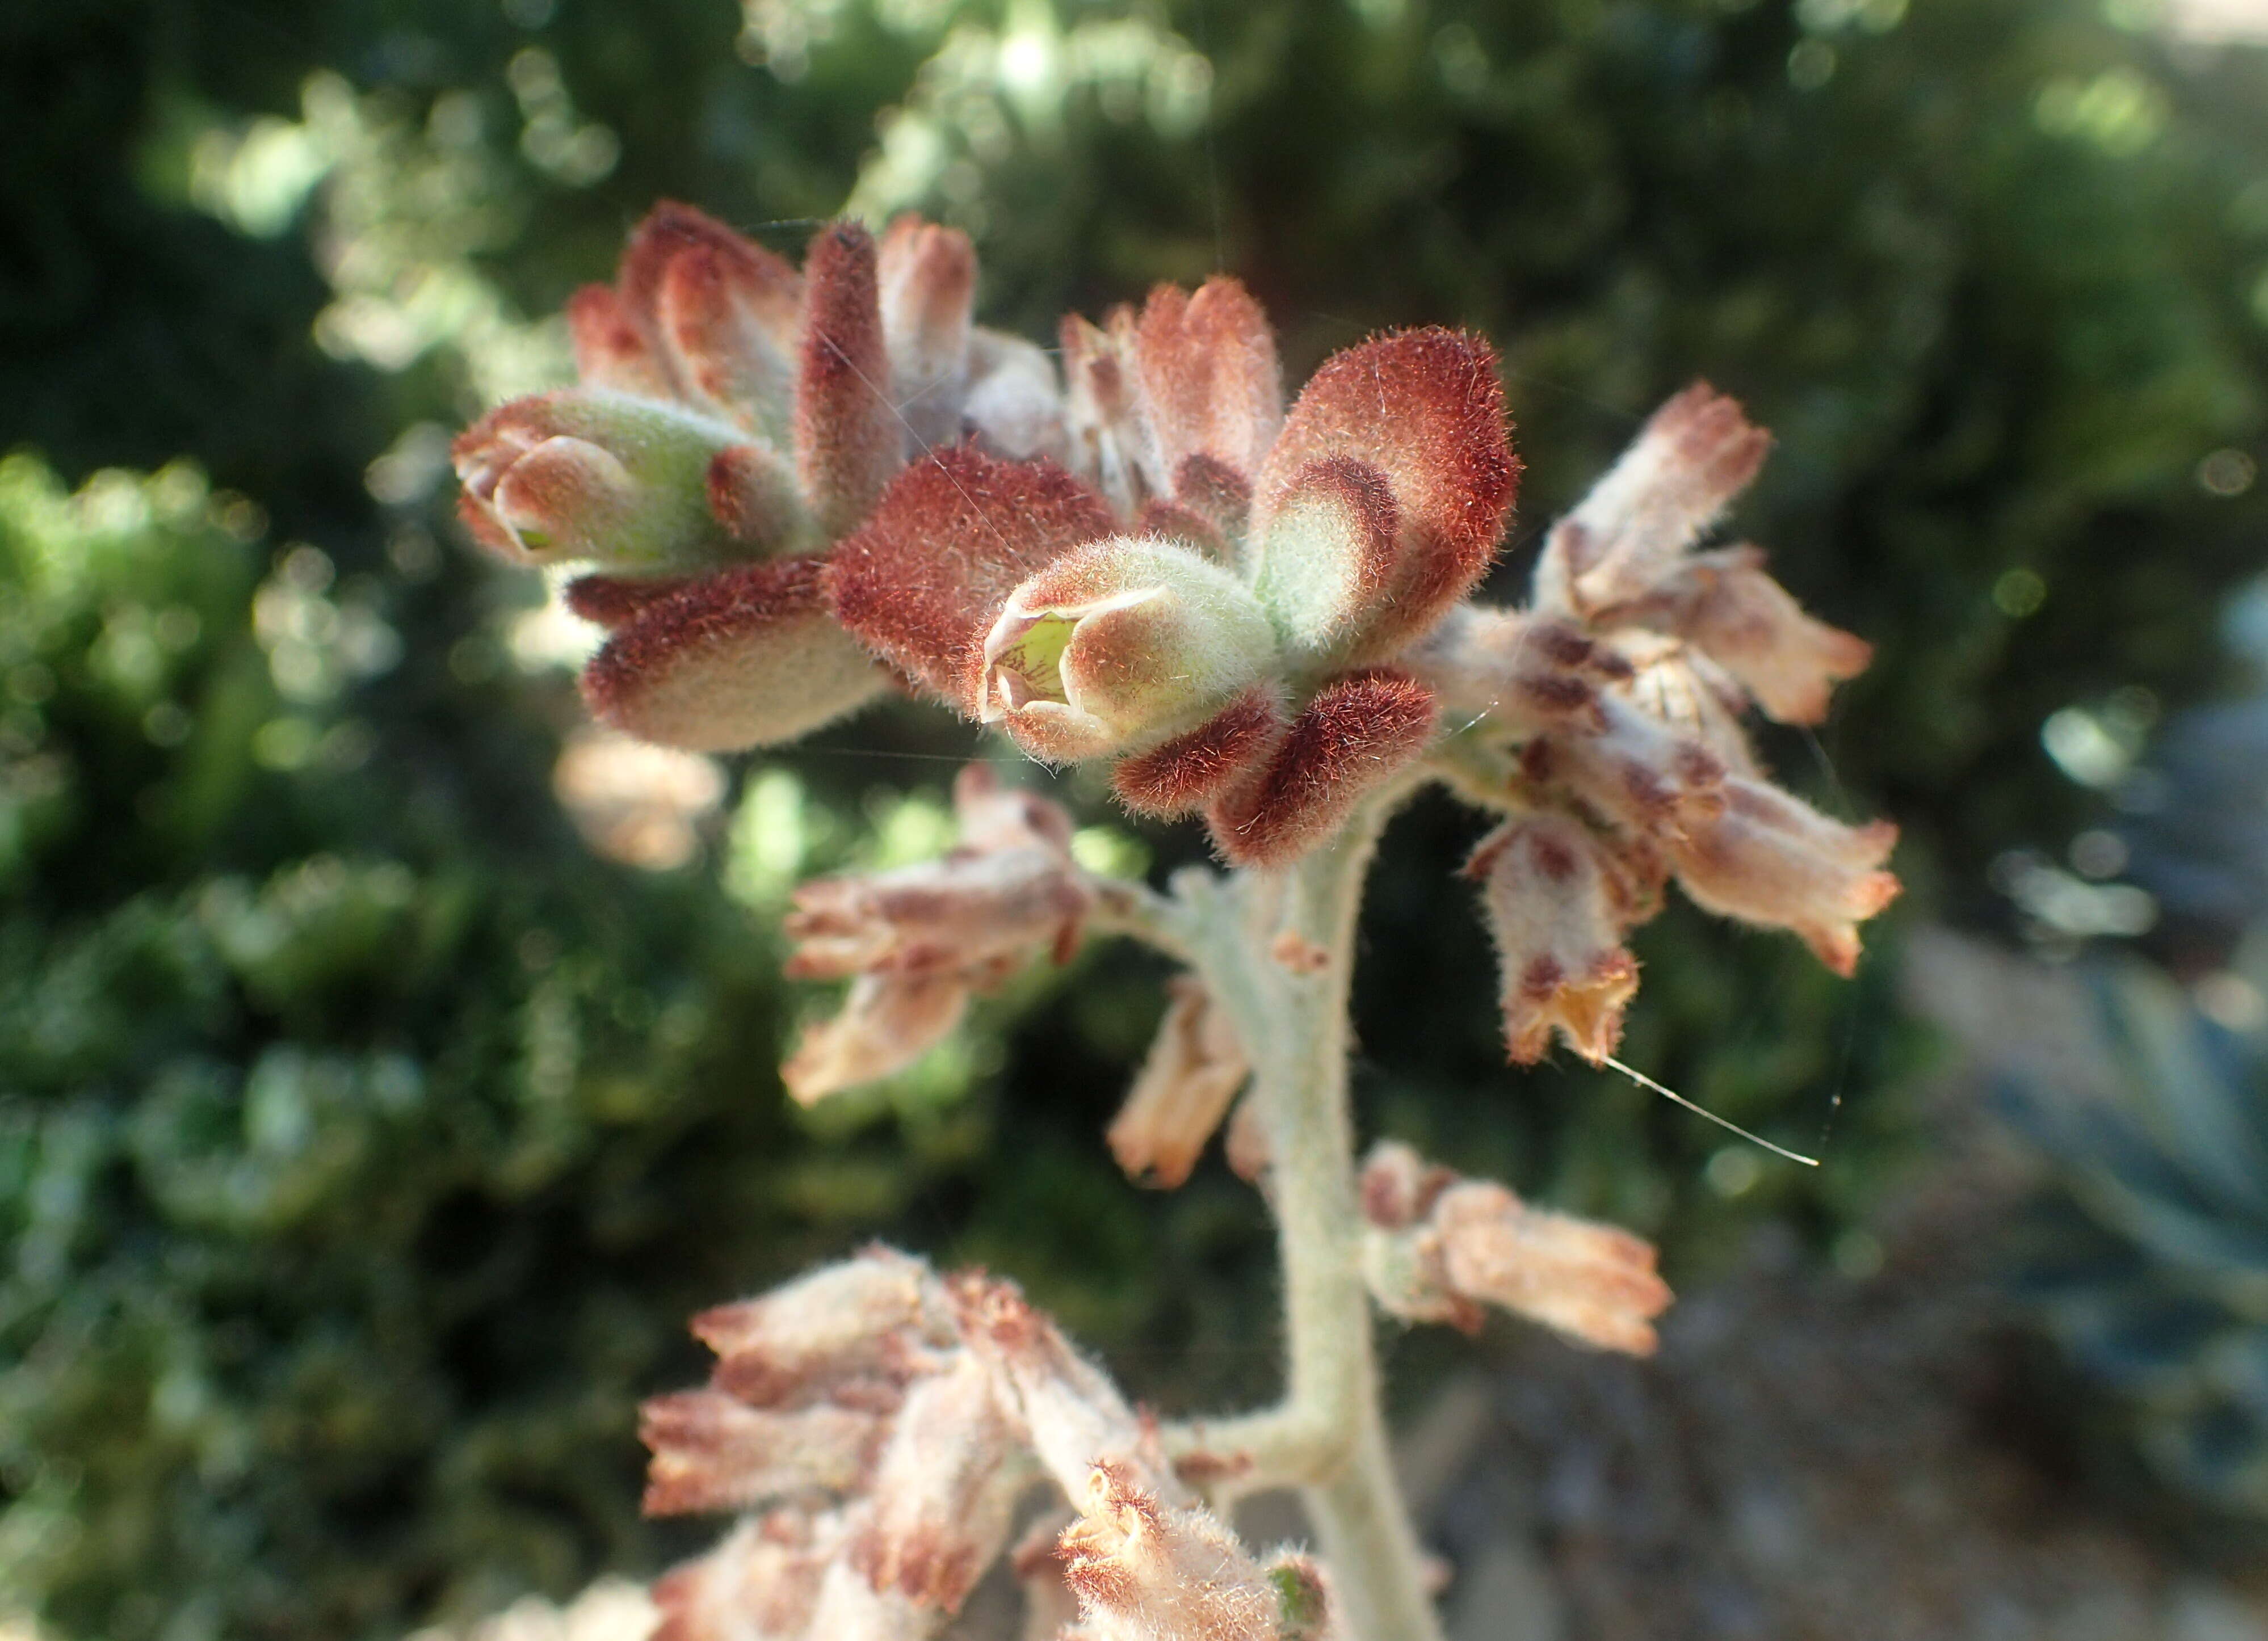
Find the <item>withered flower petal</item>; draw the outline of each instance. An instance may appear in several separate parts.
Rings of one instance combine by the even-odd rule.
[[[1738,680],[1769,717],[1784,723],[1811,725],[1824,720],[1833,685],[1863,672],[1872,659],[1872,646],[1855,636],[1816,621],[1764,570],[1764,555],[1750,546],[1692,555],[1636,604],[1603,614],[1602,621],[1629,620],[1668,629],[1690,640]]]
[[[1586,616],[1642,597],[1675,569],[1683,556],[1755,476],[1770,449],[1771,435],[1747,421],[1738,402],[1697,381],[1659,408],[1623,456],[1550,534],[1535,577],[1539,607]]]

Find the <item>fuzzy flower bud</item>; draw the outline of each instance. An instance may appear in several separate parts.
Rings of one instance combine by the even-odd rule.
[[[1738,402],[1698,381],[1668,401],[1649,419],[1630,448],[1569,516],[1553,528],[1535,575],[1539,607],[1586,616],[1641,597],[1676,567],[1681,557],[1754,478],[1770,450],[1771,435],[1747,421]]]
[[[1231,1021],[1200,981],[1184,974],[1169,982],[1170,1001],[1155,1041],[1107,1137],[1115,1157],[1129,1176],[1168,1189],[1181,1186],[1248,1076],[1250,1068]]]
[[[924,1346],[940,1347],[953,1339],[941,1288],[926,1264],[878,1245],[850,1259],[826,1266],[758,1299],[713,1307],[695,1316],[690,1329],[718,1358],[714,1378],[719,1387],[755,1407],[811,1399],[847,1380],[902,1374]]]
[[[822,1402],[791,1410],[757,1409],[717,1389],[696,1389],[652,1398],[641,1409],[640,1437],[653,1453],[643,1508],[650,1516],[741,1508],[772,1499],[846,1490],[866,1475],[888,1427],[876,1411]]]
[[[1145,1426],[1107,1374],[1072,1349],[1047,1314],[1032,1306],[1015,1284],[969,1272],[954,1279],[951,1287],[962,1336],[971,1351],[992,1368],[1003,1402],[1018,1417],[1033,1454],[1068,1495],[1081,1486],[1090,1468],[1101,1462],[1116,1463],[1152,1489],[1178,1495],[1179,1490]]]
[[[1499,954],[1506,1041],[1513,1062],[1530,1065],[1543,1056],[1555,1030],[1567,1045],[1594,1064],[1611,1055],[1620,1037],[1624,1012],[1638,987],[1638,966],[1620,938],[1646,898],[1638,875],[1582,823],[1562,814],[1540,813],[1509,821],[1483,842],[1465,867],[1467,875],[1481,881],[1487,919]]]
[[[1075,550],[1016,589],[984,640],[983,717],[1004,725],[1032,756],[1071,762],[1154,745],[1212,715],[1266,676],[1277,662],[1276,643],[1267,616],[1244,585],[1223,567],[1181,546],[1154,539],[1116,537]]]
[[[1454,1292],[1525,1315],[1572,1339],[1600,1348],[1649,1355],[1657,1343],[1651,1321],[1670,1303],[1670,1292],[1656,1273],[1654,1249],[1644,1240],[1616,1228],[1524,1205],[1511,1191],[1494,1182],[1467,1181],[1442,1193],[1430,1220],[1440,1244],[1443,1275]]]
[[[917,1380],[896,1414],[891,1436],[873,1469],[871,1510],[850,1548],[850,1561],[877,1588],[949,1612],[955,1611],[1006,1541],[1016,1501],[1028,1479],[1015,1425],[998,1402],[993,1372],[978,1358],[963,1351],[950,1369]]]
[[[1644,1240],[1613,1227],[1530,1207],[1495,1182],[1459,1179],[1447,1170],[1428,1165],[1407,1146],[1386,1142],[1374,1148],[1364,1165],[1360,1188],[1366,1223],[1364,1267],[1381,1307],[1410,1321],[1446,1321],[1469,1331],[1480,1325],[1480,1306],[1491,1305],[1527,1316],[1580,1343],[1638,1355],[1651,1354],[1657,1343],[1652,1322],[1673,1297],[1656,1273],[1654,1250]]]
[[[785,970],[794,979],[841,979],[861,974],[955,974],[970,979],[990,976],[999,966],[1019,967],[1035,951],[1049,951],[1062,960],[1073,949],[1094,894],[1075,865],[1051,850],[1027,846],[990,851],[959,850],[942,858],[881,872],[817,880],[798,888],[785,928],[799,945]]]
[[[710,566],[756,551],[779,551],[809,536],[810,526],[788,469],[735,426],[680,406],[588,386],[546,394],[502,405],[458,438],[453,450],[463,489],[460,510],[477,540],[507,557],[534,565],[586,559],[639,570]]]

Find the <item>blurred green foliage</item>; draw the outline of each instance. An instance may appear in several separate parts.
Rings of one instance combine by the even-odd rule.
[[[1772,762],[1830,808],[1898,818],[1913,906],[1990,916],[1982,865],[2009,842],[2067,834],[2082,802],[2037,748],[2049,711],[2126,689],[2178,703],[2212,685],[2211,608],[2268,540],[2268,486],[2201,482],[2268,458],[2268,62],[2166,44],[2143,0],[1469,2],[952,0],[27,0],[0,17],[0,449],[38,447],[0,470],[0,1582],[82,1635],[370,1634],[666,1553],[636,1520],[630,1402],[691,1370],[682,1314],[873,1233],[1017,1274],[1146,1392],[1175,1407],[1264,1391],[1266,1235],[1253,1198],[1214,1164],[1168,1197],[1117,1181],[1099,1137],[1159,1009],[1153,962],[1108,951],[1001,1000],[967,1041],[891,1089],[792,1120],[770,1074],[791,1015],[769,926],[794,875],[930,840],[962,728],[894,708],[751,772],[710,864],[642,874],[594,859],[549,794],[571,696],[512,642],[526,588],[473,564],[443,519],[444,435],[487,399],[560,370],[559,299],[610,268],[623,229],[658,195],[689,198],[786,250],[837,208],[927,210],[978,237],[988,318],[1028,332],[1222,265],[1247,277],[1282,327],[1292,378],[1374,325],[1462,321],[1501,344],[1529,478],[1499,591],[1516,594],[1537,536],[1667,392],[1705,372],[1779,433],[1780,449],[1736,519],[1810,605],[1881,646],[1828,731],[1771,740]],[[1794,1216],[1853,1269],[1869,1256],[1852,1219],[1904,1141],[1890,1088],[1918,1057],[1879,961],[1845,986],[1793,946],[1675,909],[1649,931],[1626,1057],[1737,1120],[1830,1157],[1818,1176],[1764,1163],[1626,1084],[1560,1067],[1516,1079],[1501,1065],[1487,946],[1447,873],[1477,828],[1445,800],[1396,822],[1373,891],[1359,1006],[1365,1118],[1468,1167],[1665,1237],[1674,1269],[1707,1263],[1760,1211]],[[1160,868],[1197,856],[1193,835],[1145,835]]]

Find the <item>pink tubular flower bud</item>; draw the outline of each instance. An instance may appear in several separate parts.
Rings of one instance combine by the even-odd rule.
[[[1267,676],[1277,663],[1276,643],[1267,616],[1241,581],[1218,564],[1178,545],[1151,538],[1115,537],[1076,549],[1014,591],[984,640],[982,716],[1003,724],[1030,754],[1052,761],[1077,761],[1154,745],[1201,722]]]
[[[1499,955],[1506,1037],[1509,1056],[1515,1063],[1532,1064],[1543,1056],[1555,1030],[1567,1045],[1595,1065],[1612,1053],[1620,1038],[1624,1012],[1638,987],[1638,966],[1619,939],[1643,897],[1619,859],[1581,822],[1563,815],[1540,813],[1508,821],[1479,845],[1465,870],[1482,883],[1484,904]]]
[[[1681,885],[1696,902],[1714,912],[1752,923],[1790,929],[1802,938],[1828,968],[1846,978],[1854,973],[1860,949],[1857,926],[1885,909],[1900,891],[1896,877],[1881,868],[1898,838],[1896,826],[1884,820],[1853,828],[1829,819],[1786,792],[1759,782],[1735,777],[1724,783],[1727,806],[1720,816],[1668,843],[1668,852]]]
[[[1672,1296],[1655,1271],[1655,1250],[1643,1240],[1610,1226],[1526,1206],[1510,1191],[1492,1182],[1468,1181],[1448,1189],[1435,1206],[1431,1221],[1440,1240],[1443,1271],[1448,1286],[1462,1295],[1522,1314],[1580,1343],[1636,1355],[1649,1355],[1657,1344],[1652,1320],[1668,1306]]]
[[[719,1358],[713,1377],[718,1387],[754,1407],[812,1400],[848,1381],[902,1375],[924,1348],[948,1345],[953,1337],[942,1287],[924,1262],[877,1245],[848,1260],[821,1268],[757,1299],[711,1308],[694,1317],[691,1331]]]
[[[955,798],[964,843],[941,858],[888,872],[817,880],[798,889],[785,930],[799,943],[786,972],[801,979],[854,978],[851,991],[837,1018],[810,1028],[781,1073],[791,1092],[803,1102],[902,1070],[952,1031],[974,990],[990,990],[1042,951],[1065,961],[1076,948],[1083,920],[1094,903],[1094,888],[1069,854],[1070,820],[1058,806],[1033,795],[1004,791],[985,766],[971,765],[956,780]]]
[[[1030,1305],[1016,1284],[971,1271],[953,1278],[950,1286],[962,1336],[968,1349],[992,1369],[1004,1405],[1014,1412],[1035,1458],[1067,1493],[1079,1486],[1089,1468],[1104,1461],[1125,1466],[1152,1487],[1174,1490],[1176,1486],[1144,1425],[1106,1373],[1073,1350],[1049,1316]]]
[[[1642,1240],[1612,1227],[1528,1206],[1495,1182],[1465,1180],[1427,1164],[1406,1146],[1383,1142],[1366,1159],[1362,1175],[1366,1275],[1381,1307],[1407,1320],[1447,1322],[1469,1331],[1478,1328],[1483,1305],[1494,1305],[1539,1321],[1576,1342],[1638,1355],[1651,1354],[1657,1343],[1652,1323],[1673,1297],[1656,1273],[1654,1250]]]
[[[696,1389],[651,1398],[641,1409],[640,1437],[653,1453],[643,1508],[649,1516],[740,1508],[773,1499],[845,1490],[861,1483],[887,1430],[884,1418],[875,1411],[821,1402],[790,1410],[757,1409],[717,1389]]]
[[[1158,1035],[1107,1137],[1114,1156],[1130,1176],[1167,1189],[1181,1186],[1249,1074],[1249,1066],[1231,1021],[1200,981],[1183,974],[1169,982],[1170,1002]]]
[[[1570,620],[1464,603],[1452,609],[1405,659],[1411,671],[1438,693],[1445,708],[1456,712],[1487,715],[1513,732],[1532,734],[1559,729],[1604,730],[1607,717],[1598,698],[1602,688],[1631,679],[1631,665],[1611,645],[1594,638]]]
[[[1596,727],[1576,725],[1530,744],[1531,759],[1540,777],[1562,783],[1596,811],[1641,834],[1675,833],[1722,812],[1726,800],[1722,790],[1727,773],[1723,760],[1701,741],[1679,734],[1616,693],[1602,692],[1596,697],[1599,716]]]
[[[809,538],[810,526],[787,470],[737,428],[682,408],[599,388],[577,388],[513,401],[491,412],[458,438],[452,449],[463,489],[460,509],[476,540],[519,563],[543,564],[585,559],[642,570],[715,565],[751,553],[785,550]]]
[[[971,981],[990,978],[1001,968],[1017,968],[1037,950],[1069,956],[1094,895],[1076,865],[1055,851],[1027,845],[988,851],[966,850],[885,872],[814,880],[796,889],[785,931],[799,945],[785,971],[795,979],[841,979],[861,974],[952,975]]]

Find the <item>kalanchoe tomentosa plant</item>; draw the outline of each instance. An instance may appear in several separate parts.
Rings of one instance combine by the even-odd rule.
[[[1006,1283],[875,1250],[695,1323],[718,1358],[711,1386],[650,1404],[651,1510],[742,1512],[725,1542],[657,1586],[670,1641],[911,1639],[937,1631],[991,1563],[1012,1559],[1035,1637],[1418,1641],[1439,1635],[1418,1545],[1390,1475],[1371,1342],[1372,1311],[1471,1328],[1493,1304],[1598,1348],[1645,1353],[1668,1298],[1648,1245],[1381,1145],[1358,1170],[1347,1087],[1346,997],[1361,880],[1384,819],[1421,782],[1437,778],[1502,820],[1466,865],[1499,946],[1508,1054],[1532,1063],[1557,1041],[1596,1063],[1612,1056],[1638,971],[1623,940],[1675,880],[1705,908],[1797,933],[1839,974],[1856,965],[1859,927],[1893,897],[1890,826],[1845,827],[1770,784],[1741,726],[1746,709],[1808,725],[1868,646],[1806,616],[1746,546],[1696,550],[1765,456],[1768,437],[1705,384],[1675,396],[1546,543],[1525,609],[1470,602],[1502,541],[1519,477],[1491,349],[1437,327],[1381,335],[1329,358],[1287,408],[1272,334],[1253,298],[1227,277],[1063,327],[1061,359],[971,325],[976,260],[960,233],[913,221],[824,229],[801,272],[694,211],[666,204],[635,233],[615,282],[571,304],[581,386],[497,408],[458,442],[466,517],[480,541],[518,562],[583,565],[565,600],[611,633],[584,677],[593,711],[636,736],[705,751],[786,742],[896,687],[995,725],[1044,762],[1107,762],[1116,796],[1138,813],[1201,816],[1228,872],[1184,871],[1162,892],[1084,872],[1062,809],[973,765],[955,788],[961,845],[934,863],[806,885],[790,917],[796,974],[850,981],[844,1009],[799,1044],[784,1077],[805,1101],[901,1070],[953,1030],[971,995],[1096,931],[1144,938],[1188,966],[1109,1143],[1129,1174],[1173,1187],[1225,1122],[1231,1164],[1265,1194],[1281,1229],[1288,1355],[1285,1400],[1258,1413],[1176,1424],[1145,1419]],[[1322,1554],[1252,1556],[1212,1512],[1247,1490],[1300,1487]]]

